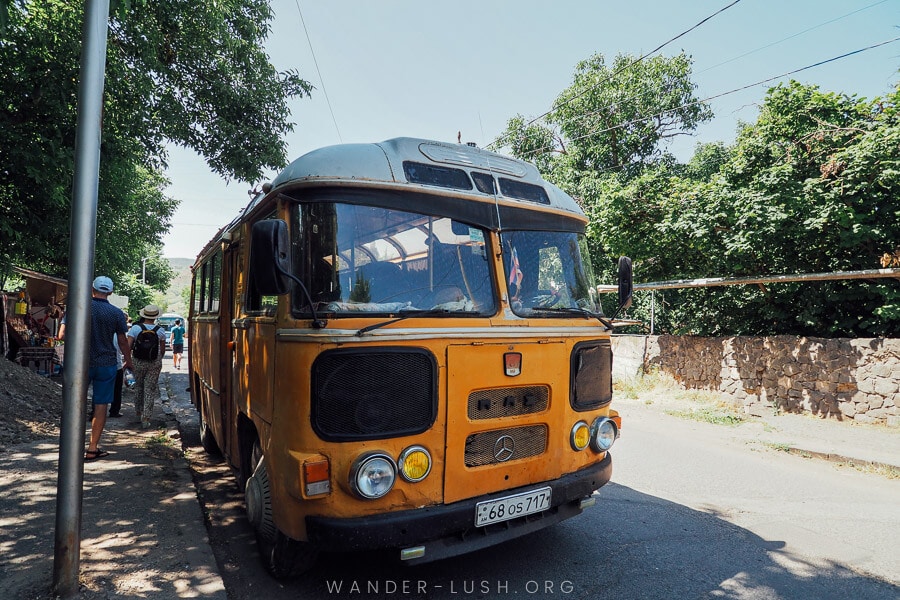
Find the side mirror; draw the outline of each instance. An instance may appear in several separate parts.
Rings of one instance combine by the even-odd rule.
[[[629,257],[621,256],[618,262],[618,298],[619,310],[623,310],[628,308],[632,305],[633,287],[633,278],[632,261]]]
[[[252,283],[260,295],[281,295],[289,292],[291,288],[291,259],[289,238],[287,224],[281,219],[268,219],[254,223],[251,234],[249,263]]]

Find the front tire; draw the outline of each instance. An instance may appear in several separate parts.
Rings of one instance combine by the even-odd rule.
[[[317,551],[311,543],[294,540],[285,535],[275,526],[272,516],[271,488],[266,467],[266,462],[257,442],[254,446],[251,460],[256,462],[252,475],[248,478],[245,488],[245,502],[248,518],[254,530],[262,562],[271,575],[277,579],[287,579],[299,576],[313,567],[317,556]]]

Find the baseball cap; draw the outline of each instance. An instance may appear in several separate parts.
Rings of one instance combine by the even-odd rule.
[[[109,277],[103,276],[99,276],[94,279],[93,284],[93,289],[103,293],[112,293],[113,289],[113,281]]]

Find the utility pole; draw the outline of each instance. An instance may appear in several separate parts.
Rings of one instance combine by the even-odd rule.
[[[63,405],[61,422],[53,574],[53,589],[64,600],[78,595],[84,468],[85,417],[89,367],[91,282],[93,276],[99,177],[101,125],[109,10],[109,0],[86,0],[78,97],[74,179],[70,227],[69,270],[69,307],[67,344],[70,348],[64,369]]]

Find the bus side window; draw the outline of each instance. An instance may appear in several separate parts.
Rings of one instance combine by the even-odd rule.
[[[201,268],[200,281],[200,285],[197,292],[196,311],[198,313],[202,313],[206,312],[206,299],[208,279],[209,276],[208,271],[208,263],[205,261]]]
[[[208,308],[210,313],[215,314],[219,312],[221,274],[222,270],[222,252],[218,251],[211,259],[210,264],[211,264],[209,278]]]
[[[261,295],[256,291],[256,287],[252,282],[252,274],[251,276],[251,284],[248,290],[247,312],[262,313],[267,316],[274,316],[278,305],[278,296],[265,295]]]
[[[249,283],[247,291],[247,300],[246,309],[248,313],[261,313],[265,316],[274,316],[276,312],[278,304],[278,296],[272,295],[261,295],[257,290],[254,279],[254,274],[251,267],[247,267],[249,272],[248,277]],[[265,218],[272,219],[277,218],[274,212]]]

